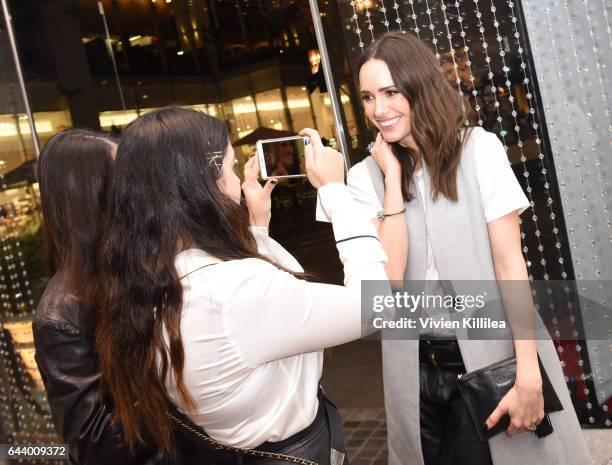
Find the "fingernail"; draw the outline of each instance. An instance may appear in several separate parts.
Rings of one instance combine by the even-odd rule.
[[[271,183],[274,185],[278,183],[278,181],[276,180],[271,180]]]

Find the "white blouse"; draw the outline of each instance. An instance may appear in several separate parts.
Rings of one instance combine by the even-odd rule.
[[[186,250],[177,255],[175,264],[183,285],[183,312],[181,320],[181,334],[185,351],[184,380],[187,388],[196,401],[197,413],[193,420],[215,439],[223,443],[240,447],[254,447],[266,441],[281,441],[302,430],[312,423],[318,408],[317,391],[322,370],[323,354],[322,349],[361,338],[361,280],[387,280],[384,268],[386,257],[373,226],[358,208],[343,184],[329,184],[318,189],[322,205],[330,216],[336,241],[356,236],[367,236],[341,242],[336,245],[344,267],[345,287],[303,281],[263,260],[253,258],[223,262],[199,249]],[[267,228],[252,228],[260,252],[293,272],[302,270],[296,260],[274,240],[268,237]],[[180,406],[174,381],[171,376],[166,381],[167,394],[175,404]]]

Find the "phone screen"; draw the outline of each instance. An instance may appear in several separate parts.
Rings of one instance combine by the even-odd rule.
[[[298,137],[275,139],[277,140],[264,140],[261,144],[261,149],[263,158],[265,165],[267,177],[303,176],[306,174],[304,152],[305,154],[305,146],[303,137],[297,136]]]

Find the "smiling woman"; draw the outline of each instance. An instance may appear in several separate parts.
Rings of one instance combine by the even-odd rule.
[[[431,170],[433,185],[432,191],[434,200],[440,192],[454,201],[457,197],[455,178],[462,144],[455,137],[464,120],[459,95],[444,76],[435,58],[424,44],[419,47],[406,48],[403,42],[387,41],[384,47],[372,47],[362,55],[359,65],[359,79],[366,115],[380,132],[386,143],[392,144],[401,166],[402,176],[401,186],[404,197],[411,199],[408,182],[418,165],[419,151]],[[407,35],[406,40],[411,41],[412,37]]]
[[[353,196],[373,221],[389,259],[385,271],[400,289],[407,282],[423,282],[427,298],[444,295],[443,283],[458,290],[464,280],[498,282],[489,298],[503,300],[506,316],[516,340],[458,340],[453,328],[440,324],[440,315],[443,320],[448,310],[420,305],[417,311],[424,314],[419,340],[383,340],[383,373],[389,431],[389,464],[444,465],[468,463],[476,465],[512,465],[520,463],[568,465],[590,462],[552,341],[517,337],[516,313],[528,314],[532,326],[536,318],[529,290],[527,269],[521,252],[519,214],[530,206],[509,164],[505,150],[494,134],[469,124],[465,103],[443,74],[432,51],[411,34],[395,32],[384,35],[366,48],[359,64],[359,79],[365,114],[379,132],[370,156],[350,169],[347,182]],[[506,433],[511,439],[498,436],[481,443],[456,386],[457,376],[515,356],[517,363],[515,384],[485,422],[492,429],[505,414],[511,418]],[[544,442],[524,432],[534,431],[545,415],[538,355],[564,405],[564,411],[550,416],[554,431]],[[509,294],[503,285],[506,280],[524,283],[524,292]],[[461,305],[456,301],[451,311],[461,312]]]
[[[401,94],[391,77],[388,67],[383,60],[373,59],[366,62],[362,67],[360,72],[362,85],[361,94],[367,116],[384,135],[385,139],[388,143],[401,141],[405,144],[409,144],[416,149],[411,134],[411,117],[410,105],[406,98],[399,98]]]

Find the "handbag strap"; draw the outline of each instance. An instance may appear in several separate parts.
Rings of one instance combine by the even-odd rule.
[[[177,425],[182,429],[192,434],[207,444],[212,446],[216,449],[224,449],[239,454],[253,456],[303,465],[320,465],[316,462],[310,461],[306,459],[278,453],[267,452],[249,448],[240,448],[223,444],[215,440],[206,434],[185,422],[168,411],[167,414],[171,421]]]

